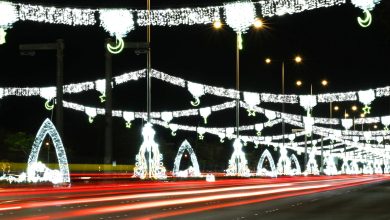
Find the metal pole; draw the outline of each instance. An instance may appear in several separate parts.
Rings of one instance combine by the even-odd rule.
[[[150,75],[151,69],[151,49],[150,45],[151,37],[151,31],[150,20],[151,22],[150,15],[150,0],[147,0],[148,23],[147,30],[147,45],[149,45],[149,47],[147,51],[147,72],[146,70],[147,78],[147,122],[150,123],[150,119],[151,119],[150,115],[151,109],[151,79]],[[148,177],[151,178],[152,178],[151,164],[151,153],[149,150],[149,156],[148,165],[149,163],[148,172]]]
[[[284,60],[282,63],[282,95],[286,94],[285,93],[285,69]],[[282,133],[283,137],[282,142],[284,148],[285,145],[285,125],[284,118],[282,118]],[[285,104],[283,101],[282,106],[282,112],[284,115],[285,109]]]
[[[307,152],[307,136],[305,133],[305,145],[304,160],[304,165],[305,171],[307,167],[305,166],[307,166],[307,162],[308,158],[306,157],[308,157]]]
[[[147,121],[150,122],[151,103],[151,79],[150,75],[151,69],[151,50],[150,46],[151,36],[150,15],[150,0],[147,0],[148,22],[147,31],[147,43],[149,46],[148,50],[147,51]]]
[[[105,104],[105,145],[104,164],[111,164],[112,162],[112,151],[113,147],[112,134],[112,129],[113,125],[112,118],[112,89],[111,85],[112,77],[112,56],[110,52],[106,49],[105,58],[105,79],[106,81],[105,96],[106,97]],[[106,41],[105,45],[109,44],[111,41],[111,39],[106,39]]]
[[[321,163],[320,172],[322,175],[323,171],[324,162],[323,151],[323,136],[321,136]]]
[[[63,57],[64,43],[63,39],[58,39],[57,42],[57,77],[56,87],[57,85],[56,94],[56,128],[61,138],[63,139],[63,67],[64,69],[63,61]]]
[[[239,91],[239,72],[240,74],[239,67],[239,42],[240,33],[237,33],[236,40],[236,89],[238,93]],[[236,100],[236,130],[237,138],[239,138],[239,104],[239,93],[238,96]]]

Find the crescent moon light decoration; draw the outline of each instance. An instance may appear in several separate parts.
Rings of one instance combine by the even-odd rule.
[[[51,110],[53,110],[54,106],[54,104],[50,104],[50,101],[52,100],[47,100],[45,103],[45,108],[50,111]]]
[[[107,45],[107,49],[110,53],[115,54],[119,54],[124,48],[124,42],[122,38],[120,37],[116,37],[116,44],[117,45],[113,46],[108,43]]]
[[[365,28],[371,25],[372,21],[372,16],[369,10],[365,9],[363,11],[364,14],[364,18],[359,17],[357,18],[358,22],[361,27]]]

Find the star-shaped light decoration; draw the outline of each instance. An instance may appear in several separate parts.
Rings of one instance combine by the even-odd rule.
[[[364,109],[362,109],[364,114],[370,114],[371,107],[367,105],[364,105],[366,106],[362,108]]]
[[[3,28],[0,28],[0,45],[6,43],[6,42],[5,38],[7,33],[5,31]]]

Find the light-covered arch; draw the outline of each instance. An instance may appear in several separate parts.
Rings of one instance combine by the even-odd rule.
[[[291,164],[291,174],[296,175],[301,175],[302,173],[300,165],[298,160],[295,154],[293,154],[290,156],[290,160],[295,163],[296,168],[293,168]]]
[[[197,158],[193,149],[187,140],[184,140],[179,149],[178,150],[174,163],[173,175],[177,176],[179,173],[179,169],[182,156],[186,149],[189,152],[191,160],[193,167],[193,171],[192,175],[190,172],[190,176],[196,177],[200,177],[201,175]]]
[[[45,119],[38,132],[33,143],[32,149],[28,159],[27,174],[29,174],[29,171],[34,170],[38,163],[38,156],[43,142],[46,135],[50,136],[54,145],[57,157],[59,164],[59,169],[60,174],[59,179],[57,177],[56,183],[70,183],[70,177],[68,163],[65,150],[61,139],[53,123],[49,119]],[[31,176],[27,175],[27,180],[29,181],[31,180]]]
[[[274,161],[271,154],[270,153],[266,148],[265,150],[261,156],[258,163],[256,175],[261,176],[266,176],[275,177],[277,176],[277,172]],[[270,164],[271,171],[266,170],[264,167],[263,168],[265,158],[267,158]]]

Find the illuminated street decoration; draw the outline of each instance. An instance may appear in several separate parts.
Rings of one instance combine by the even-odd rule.
[[[380,3],[381,0],[351,0],[351,2],[354,6],[359,8],[362,9],[364,14],[365,18],[358,17],[357,19],[360,26],[364,27],[364,28],[369,26],[371,24],[372,20],[372,16],[370,12],[370,11],[374,9],[375,5]]]
[[[192,164],[193,169],[188,172],[188,176],[193,177],[201,177],[201,175],[197,158],[193,149],[187,140],[183,141],[183,142],[178,150],[177,154],[175,158],[173,171],[173,175],[177,176],[179,173],[180,161],[181,163],[182,156],[185,151],[188,151]]]
[[[390,174],[390,161],[389,160],[385,163],[384,170],[384,174]]]
[[[126,122],[126,128],[131,128],[132,123],[131,122],[135,119],[134,114],[134,112],[128,112],[124,111],[123,113],[123,117]]]
[[[256,16],[255,12],[255,8],[252,2],[247,0],[243,1],[239,1],[225,4],[224,6],[225,10],[226,22],[235,32],[240,33],[246,33],[246,32],[253,23],[255,20]]]
[[[349,174],[354,174],[351,168],[352,166],[353,161],[352,163],[351,161],[351,165],[349,165],[347,157],[344,156],[343,159],[343,163],[341,167],[341,174],[346,174],[351,175]]]
[[[207,124],[207,119],[208,117],[211,113],[211,108],[209,107],[205,107],[207,108],[203,108],[199,109],[200,114],[203,118],[204,119],[204,123]]]
[[[350,173],[348,174],[354,174],[356,175],[361,173],[361,172],[357,163],[357,160],[352,160],[349,167]]]
[[[374,169],[373,171],[372,163],[370,161],[366,161],[363,166],[363,174],[371,175],[374,174]]]
[[[66,8],[47,7],[45,6],[25,4],[18,4],[19,10],[18,9],[19,15],[19,19],[23,21],[31,21],[47,23],[54,24],[60,24],[76,26],[82,25],[85,26],[90,25],[94,25],[96,22],[95,18],[95,14],[96,10],[90,9]]]
[[[299,13],[308,10],[312,10],[317,8],[326,7],[332,7],[330,6],[345,4],[345,0],[304,0],[300,1],[292,0],[270,0],[266,1],[260,1],[261,9],[263,17],[281,16],[286,14],[290,14]]]
[[[371,107],[369,106],[374,99],[375,101],[375,91],[371,89],[370,90],[360,91],[358,92],[359,100],[359,101],[365,105],[364,109],[363,107],[364,114],[370,114]]]
[[[44,181],[50,181],[55,184],[62,183],[70,183],[70,177],[69,172],[68,163],[65,150],[63,144],[59,135],[55,127],[52,122],[47,118],[43,123],[38,132],[33,143],[32,149],[30,155],[28,159],[27,172],[27,180],[31,182]],[[56,153],[59,164],[59,170],[51,170],[47,168],[42,164],[38,163],[38,155],[43,142],[47,135],[49,135],[53,143]],[[37,176],[37,172],[43,172],[42,176]]]
[[[145,26],[149,25],[156,26],[172,26],[185,25],[206,24],[210,24],[216,21],[220,20],[220,16],[219,12],[222,7],[220,6],[214,6],[209,7],[200,7],[190,8],[164,9],[150,10],[150,20],[149,18],[147,10],[137,10],[137,24],[140,26]]]
[[[353,125],[353,120],[351,119],[344,119],[340,120],[342,121],[342,126],[347,130],[349,130]]]
[[[312,95],[302,95],[298,98],[300,98],[300,104],[307,112],[307,117],[311,117],[311,112],[312,108],[316,106],[317,104],[316,96]]]
[[[292,164],[291,168],[291,174],[289,175],[301,175],[302,173],[300,165],[298,160],[295,154],[292,154],[290,157],[290,161],[292,162],[291,164],[295,163],[293,164],[295,164],[295,168],[294,169]]]
[[[193,96],[195,100],[196,101],[191,101],[191,104],[194,106],[198,106],[200,103],[200,98],[203,94],[204,96],[204,89],[203,85],[196,83],[188,82],[187,84],[188,90]]]
[[[315,158],[316,152],[317,150],[315,146],[313,146],[309,155],[309,159],[306,166],[306,169],[303,174],[306,175],[319,175],[319,171],[317,162]]]
[[[244,152],[242,150],[243,145],[242,144],[240,139],[235,139],[234,143],[233,144],[234,150],[230,160],[229,161],[228,167],[226,171],[226,176],[236,176],[249,177],[250,175],[250,169],[249,171],[247,160],[246,160]]]
[[[256,175],[259,176],[277,177],[277,169],[276,169],[274,161],[271,154],[270,153],[267,149],[265,149],[260,158],[257,167]],[[264,168],[264,163],[265,159],[267,159],[270,165],[270,169],[272,170],[266,170],[268,169]]]
[[[366,9],[363,10],[364,16],[364,18],[359,17],[357,18],[358,22],[361,27],[365,28],[371,25],[372,21],[372,15],[370,11]]]
[[[51,103],[50,105],[50,101],[54,99],[56,96],[56,88],[54,87],[45,87],[40,89],[40,96],[48,101],[45,102],[45,108],[48,110],[52,110],[54,107],[54,100],[52,105]]]
[[[304,126],[306,134],[306,135],[311,136],[313,129],[314,121],[313,117],[309,116],[305,117],[303,117]]]
[[[0,45],[6,43],[6,38],[5,38],[7,33],[5,32],[4,28],[0,28]]]
[[[334,161],[334,157],[331,155],[329,155],[326,160],[325,162],[325,166],[326,166],[324,170],[323,170],[325,174],[330,176],[331,175],[337,175],[339,174],[337,170],[337,168]]]
[[[382,160],[375,160],[374,165],[374,173],[377,174],[383,174],[382,165],[382,163],[383,165]]]
[[[256,114],[256,113],[253,108],[257,105],[261,104],[260,103],[260,97],[258,93],[248,92],[243,92],[244,98],[244,100],[249,106],[248,110],[247,108],[248,114],[248,116],[255,116]]]
[[[153,128],[151,123],[146,123],[143,128],[142,132],[143,138],[143,142],[140,148],[139,152],[136,156],[136,161],[134,169],[134,176],[143,179],[147,178],[156,179],[166,179],[166,170],[162,163],[163,155],[159,153],[158,144],[154,140],[155,132]]]
[[[110,53],[117,54],[122,51],[124,47],[124,43],[123,39],[130,31],[134,30],[134,23],[133,18],[132,11],[123,9],[104,9],[100,10],[99,9],[101,23],[100,24],[110,35],[116,37],[116,45],[114,46],[107,44],[107,49]]]
[[[280,156],[277,165],[277,171],[278,175],[291,175],[291,161],[289,157],[287,155],[287,149],[283,146],[284,147],[280,147]]]
[[[7,42],[5,38],[7,33],[6,32],[7,29],[12,28],[13,23],[14,23],[18,20],[17,9],[14,4],[8,2],[4,2],[0,1],[0,45],[1,45]]]

